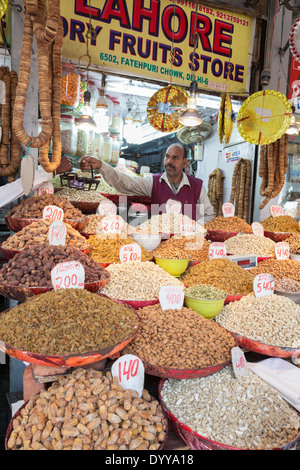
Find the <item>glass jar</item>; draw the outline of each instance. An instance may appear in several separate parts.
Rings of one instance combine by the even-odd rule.
[[[74,121],[74,117],[69,115],[61,115],[60,122],[61,147],[61,153],[72,156],[76,156],[77,140],[77,129]]]
[[[77,138],[77,143],[76,156],[79,157],[83,157],[81,156],[87,155],[88,147],[88,136],[86,131],[81,129],[78,129]]]
[[[89,79],[87,86],[87,90],[91,93],[90,104],[90,105],[92,109],[92,117],[96,111],[96,104],[98,97],[98,90],[94,82],[90,80]]]
[[[76,106],[76,111],[81,112],[81,110],[84,104],[84,92],[85,92],[87,88],[87,84],[85,80],[84,79],[82,74],[80,74],[80,79],[79,96],[79,103],[77,107]]]
[[[115,165],[117,165],[119,161],[120,147],[120,143],[116,136],[112,136],[112,144],[111,159],[111,163]]]
[[[72,108],[76,108],[78,106],[79,102],[80,77],[80,76],[75,66],[71,64],[62,64],[61,85],[61,105],[68,106]]]
[[[100,159],[101,155],[100,153],[101,149],[101,144],[100,140],[101,138],[101,134],[99,132],[95,132],[94,137],[94,157],[98,159]]]
[[[111,161],[112,142],[112,138],[110,137],[109,133],[102,133],[101,136],[101,141],[100,145],[101,151],[101,155],[100,153],[101,160],[107,163],[110,163]]]
[[[122,119],[122,112],[120,104],[118,100],[114,98],[111,98],[113,102],[112,117],[111,127],[111,131],[115,134],[118,134],[119,137],[122,138],[122,130],[123,126]]]
[[[87,155],[93,156],[94,150],[94,137],[95,133],[94,130],[91,130],[87,132]]]

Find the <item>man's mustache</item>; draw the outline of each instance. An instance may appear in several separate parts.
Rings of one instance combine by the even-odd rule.
[[[174,169],[176,168],[169,164],[167,165],[165,165],[166,170],[168,168],[170,168]]]

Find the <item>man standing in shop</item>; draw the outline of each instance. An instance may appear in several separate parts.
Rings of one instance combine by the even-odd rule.
[[[186,148],[180,143],[174,143],[167,148],[164,160],[165,173],[161,174],[154,174],[149,177],[133,178],[117,170],[108,164],[101,161],[93,157],[87,156],[82,157],[79,161],[80,168],[84,171],[92,169],[98,169],[107,183],[113,187],[122,194],[127,195],[145,196],[151,198],[152,207],[155,205],[161,208],[171,199],[180,202],[183,209],[182,213],[203,224],[214,218],[215,214],[204,187],[201,179],[186,174],[183,169],[187,167],[188,162]]]

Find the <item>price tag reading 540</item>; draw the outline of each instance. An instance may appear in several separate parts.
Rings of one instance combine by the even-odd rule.
[[[253,288],[255,296],[256,297],[262,297],[273,294],[274,292],[274,287],[275,283],[274,279],[272,275],[267,273],[263,273],[258,275],[254,278],[253,284]]]

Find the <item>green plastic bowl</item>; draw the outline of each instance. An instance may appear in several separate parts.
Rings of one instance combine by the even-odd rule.
[[[213,318],[220,313],[224,305],[225,299],[211,300],[207,300],[197,299],[185,296],[184,301],[186,307],[190,308],[205,317],[210,319]]]
[[[180,277],[186,270],[188,266],[190,259],[191,258],[185,259],[167,259],[156,257],[155,258],[155,262],[162,268],[167,272],[175,277]]]

